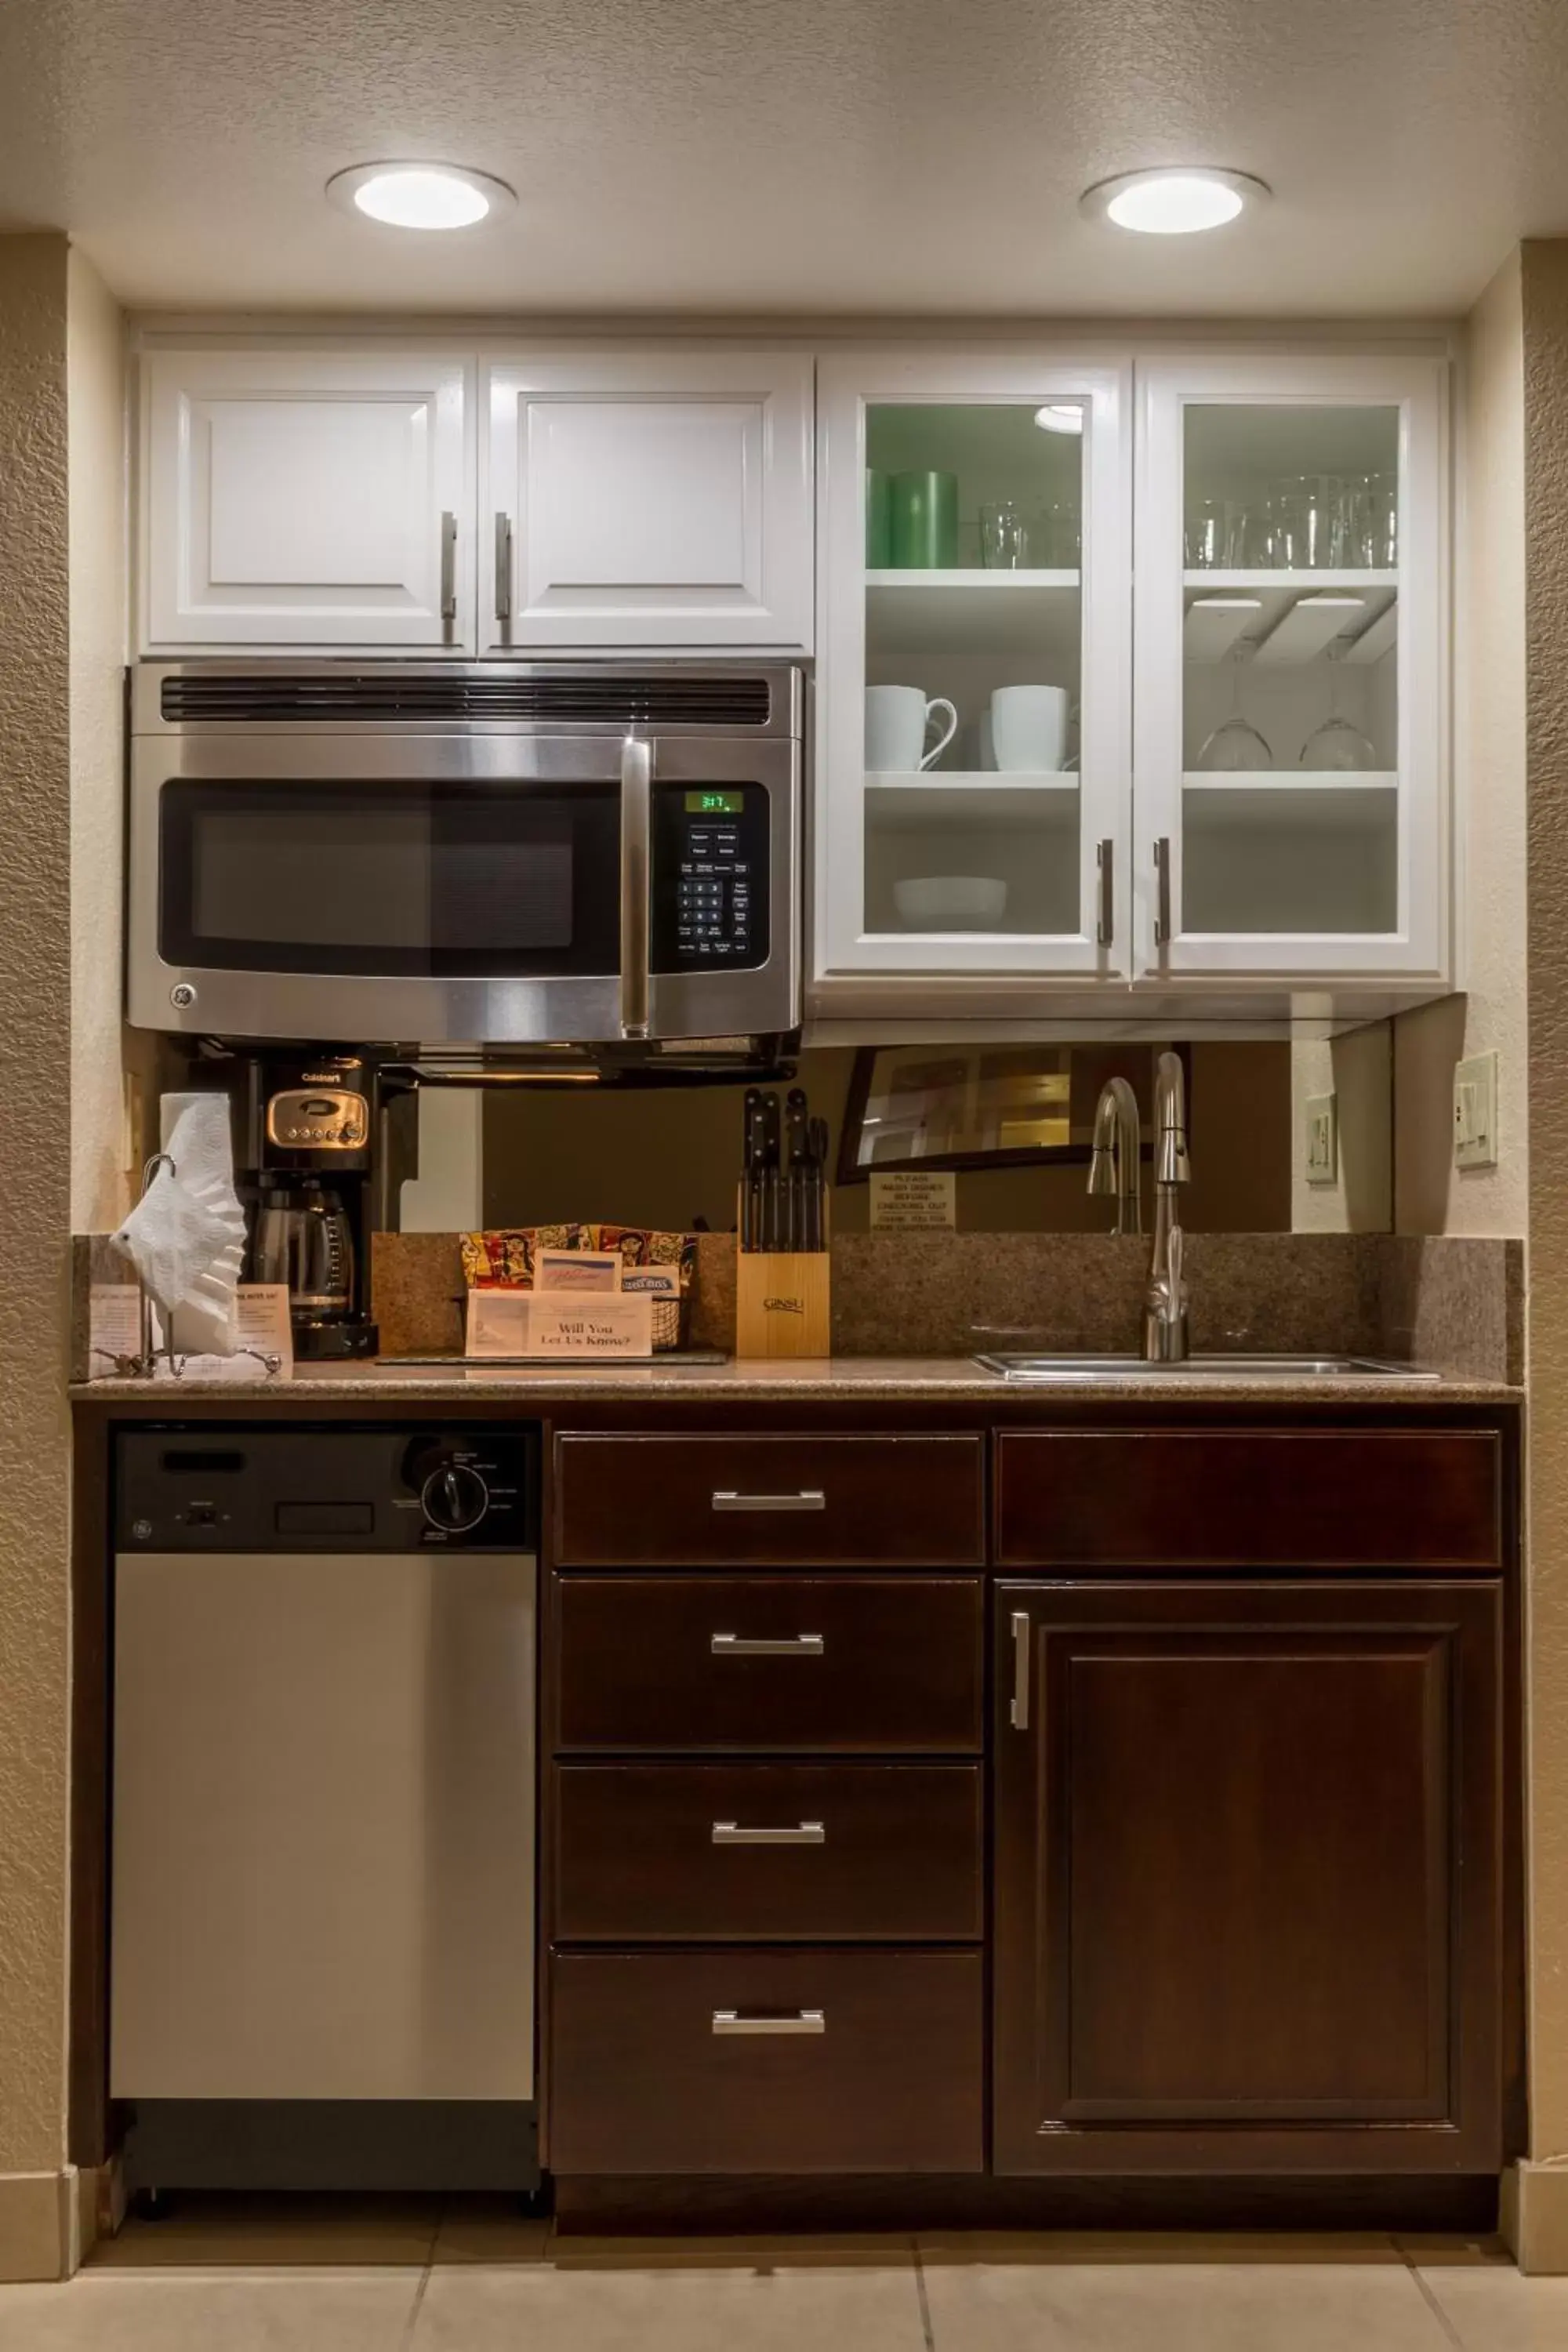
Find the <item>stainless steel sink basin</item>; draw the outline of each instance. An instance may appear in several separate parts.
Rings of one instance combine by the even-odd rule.
[[[973,1360],[1007,1381],[1043,1383],[1113,1380],[1172,1381],[1232,1377],[1241,1381],[1394,1378],[1415,1381],[1432,1381],[1439,1374],[1407,1364],[1351,1355],[1199,1352],[1180,1362],[1149,1362],[1132,1355],[1079,1353],[985,1353]]]

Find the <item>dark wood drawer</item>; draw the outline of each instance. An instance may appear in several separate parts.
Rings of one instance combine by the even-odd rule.
[[[956,1942],[980,1937],[983,1928],[982,1776],[978,1765],[728,1763],[570,1766],[557,1769],[554,1934],[559,1941],[861,1940]]]
[[[792,1950],[557,1956],[552,1960],[548,2161],[557,2173],[976,2172],[983,2163],[983,1963],[979,1953]],[[811,2031],[755,2031],[758,2021],[792,2021]]]
[[[557,1747],[566,1750],[656,1750],[975,1752],[983,1746],[983,1585],[980,1579],[693,1577],[559,1578],[558,1581]]]
[[[1397,1568],[1496,1570],[1502,1563],[1500,1446],[1495,1433],[1439,1431],[1151,1431],[1005,1433],[998,1438],[997,1558],[1003,1567],[1119,1569]]]
[[[559,1565],[582,1567],[966,1566],[984,1562],[983,1439],[979,1436],[752,1436],[562,1435],[555,1445],[555,1556]]]

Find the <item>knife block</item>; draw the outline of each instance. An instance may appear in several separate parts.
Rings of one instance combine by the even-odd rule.
[[[737,1247],[736,1357],[740,1359],[827,1358],[831,1353],[830,1259],[829,1249],[808,1253],[747,1252]]]

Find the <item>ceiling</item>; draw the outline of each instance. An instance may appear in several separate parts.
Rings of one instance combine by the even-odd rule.
[[[1568,232],[1568,5],[1561,0],[0,0],[0,226],[68,229],[124,299],[139,306],[691,312],[1444,315],[1465,309],[1519,236]],[[321,195],[330,173],[362,160],[403,156],[464,161],[511,182],[517,213],[472,233],[419,238],[341,215]],[[1160,161],[1225,163],[1267,178],[1277,200],[1257,219],[1173,246],[1082,219],[1076,198],[1094,179]]]

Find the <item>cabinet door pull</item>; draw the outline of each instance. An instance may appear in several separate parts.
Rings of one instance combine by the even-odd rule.
[[[772,1638],[743,1637],[729,1632],[716,1632],[710,1637],[710,1654],[717,1656],[822,1656],[825,1653],[825,1637],[816,1633],[804,1633],[792,1637]]]
[[[826,1843],[825,1824],[819,1821],[803,1821],[794,1826],[759,1827],[743,1826],[732,1821],[715,1821],[711,1826],[711,1842],[714,1846],[821,1846]]]
[[[1158,947],[1169,946],[1172,936],[1171,843],[1169,836],[1160,836],[1154,841],[1153,848],[1156,890],[1154,940]]]
[[[495,514],[495,559],[494,609],[497,621],[510,620],[512,610],[511,580],[513,539],[511,518],[502,510]]]
[[[825,2011],[819,2009],[802,2009],[795,2012],[768,2015],[745,2013],[731,2010],[718,2010],[712,2012],[711,2031],[716,2035],[822,2035],[826,2031]]]
[[[1031,1627],[1028,1612],[1017,1611],[1011,1613],[1011,1630],[1014,1647],[1014,1685],[1010,1709],[1010,1721],[1016,1730],[1027,1730],[1029,1718]]]
[[[456,621],[458,612],[457,591],[457,566],[458,519],[455,512],[447,509],[441,514],[440,535],[440,616],[443,621]]]
[[[825,1490],[803,1490],[791,1493],[750,1494],[731,1490],[715,1490],[711,1496],[711,1507],[716,1512],[815,1512],[826,1509]]]
[[[1098,911],[1097,943],[1102,946],[1112,945],[1114,936],[1114,842],[1109,838],[1100,841],[1097,847]]]

